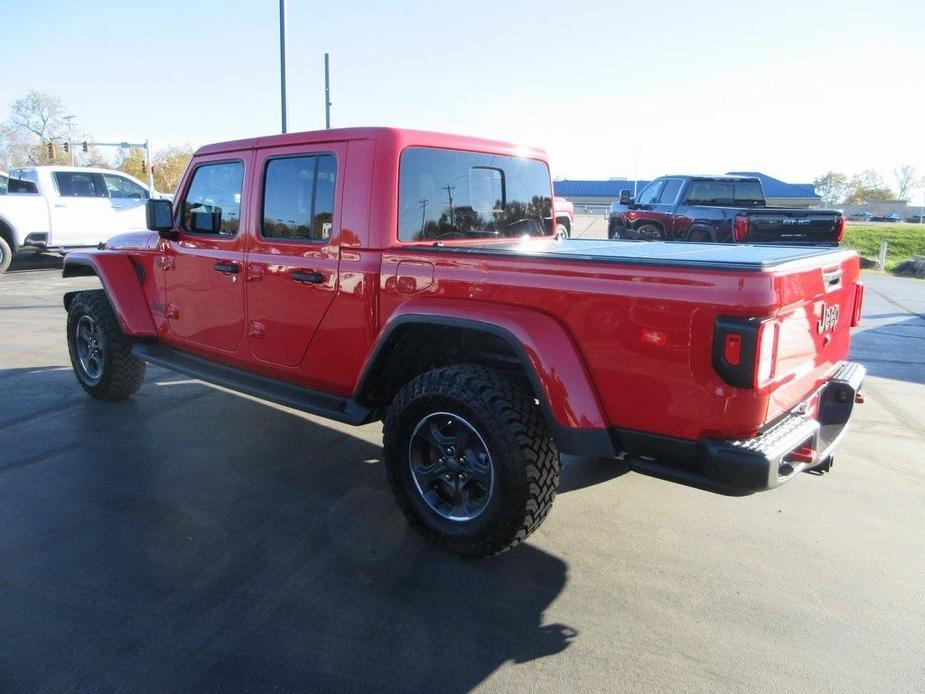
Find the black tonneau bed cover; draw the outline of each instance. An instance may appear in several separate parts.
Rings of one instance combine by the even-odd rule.
[[[641,241],[576,239],[558,240],[546,238],[459,245],[432,245],[433,250],[457,253],[498,255],[511,255],[540,258],[545,257],[574,260],[623,263],[633,265],[682,266],[733,271],[761,271],[797,261],[818,259],[822,262],[837,263],[851,252],[837,247],[731,244],[680,242],[649,242]]]

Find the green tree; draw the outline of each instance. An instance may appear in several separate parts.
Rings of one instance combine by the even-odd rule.
[[[833,205],[842,201],[846,196],[850,187],[849,177],[843,173],[830,170],[826,173],[813,181],[816,194],[820,196],[824,204]]]
[[[154,189],[165,194],[174,192],[193,153],[193,149],[188,145],[171,145],[152,154]],[[140,148],[133,148],[124,154],[118,169],[146,183],[148,179],[145,167],[144,150]]]
[[[896,200],[896,195],[884,182],[880,174],[870,168],[852,178],[844,202],[850,205],[856,205],[873,201]]]

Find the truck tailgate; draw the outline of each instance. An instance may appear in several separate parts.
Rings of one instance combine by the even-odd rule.
[[[758,243],[835,243],[839,240],[840,214],[808,210],[770,209],[756,210],[748,212],[748,229],[747,242]]]
[[[773,321],[776,343],[772,355],[768,355],[769,387],[771,394],[767,419],[771,421],[798,405],[823,384],[829,374],[848,356],[851,326],[856,323],[859,314],[862,288],[859,282],[859,262],[857,256],[851,255],[826,264],[788,271],[783,269],[776,272],[775,283],[781,306]]]

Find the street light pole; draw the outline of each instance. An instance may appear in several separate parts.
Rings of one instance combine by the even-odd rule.
[[[77,116],[71,115],[67,115],[62,118],[66,121],[67,127],[67,133],[68,149],[70,153],[71,163],[72,166],[75,166],[75,155],[73,145],[71,141],[71,121]]]
[[[325,124],[326,129],[330,129],[330,109],[331,105],[330,96],[329,65],[329,53],[324,53],[324,68],[325,90]]]
[[[287,133],[287,116],[286,93],[286,30],[285,26],[286,16],[286,0],[279,0],[279,7],[280,52],[280,77],[281,111],[281,133]]]

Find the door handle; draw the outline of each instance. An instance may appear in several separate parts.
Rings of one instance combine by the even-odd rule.
[[[316,283],[321,283],[324,281],[324,277],[321,272],[307,271],[294,271],[290,273],[291,279],[298,282]]]
[[[219,272],[226,273],[235,274],[240,272],[240,267],[237,263],[233,262],[225,261],[214,263],[213,269]]]

